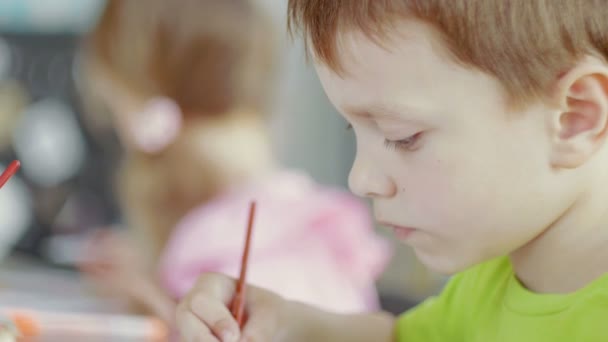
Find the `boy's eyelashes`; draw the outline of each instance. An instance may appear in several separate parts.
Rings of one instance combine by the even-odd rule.
[[[384,144],[387,149],[392,150],[396,150],[415,151],[419,146],[419,142],[423,132],[419,132],[404,139],[397,140],[393,140],[385,139]]]
[[[393,140],[385,139],[384,141],[384,145],[387,149],[392,150],[399,150],[412,151],[416,150],[419,146],[419,141],[422,136],[423,132],[419,132],[404,139],[397,140]],[[346,130],[352,130],[352,124],[348,123],[346,126]]]

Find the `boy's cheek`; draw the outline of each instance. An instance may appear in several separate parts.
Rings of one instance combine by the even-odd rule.
[[[399,189],[408,200],[408,205],[416,208],[416,212],[423,213],[434,216],[438,214],[448,212],[456,208],[467,195],[467,191],[470,187],[466,179],[458,176],[460,172],[443,161],[433,158],[430,159],[411,167],[406,174],[408,178],[404,177],[398,183],[402,184]]]
[[[420,229],[427,229],[440,235],[459,236],[468,232],[473,233],[477,226],[488,219],[489,210],[493,205],[492,189],[482,188],[476,180],[479,176],[475,174],[475,170],[468,172],[447,167],[421,167],[410,172],[410,177],[400,189],[400,196],[403,206],[413,222],[404,222],[410,224],[418,224]]]

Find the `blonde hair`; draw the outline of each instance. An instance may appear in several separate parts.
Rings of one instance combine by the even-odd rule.
[[[306,43],[318,59],[336,71],[344,72],[336,50],[337,36],[347,30],[357,29],[376,40],[385,37],[392,24],[398,19],[415,19],[430,24],[437,32],[448,51],[456,61],[468,67],[475,68],[495,77],[502,83],[513,105],[523,105],[540,98],[544,99],[547,90],[560,74],[586,55],[594,55],[608,60],[608,7],[603,0],[512,0],[506,1],[478,0],[289,0],[289,29],[292,33],[301,30],[304,34]]]
[[[108,0],[98,23],[85,41],[83,57],[88,65],[104,72],[142,100],[160,96],[170,98],[176,103],[183,115],[182,131],[176,140],[160,153],[145,153],[141,151],[129,151],[119,174],[119,191],[128,225],[141,232],[154,256],[158,256],[176,223],[189,211],[217,194],[221,189],[219,170],[197,150],[196,136],[205,123],[234,116],[235,110],[256,116],[266,112],[275,75],[275,40],[272,20],[249,0]]]

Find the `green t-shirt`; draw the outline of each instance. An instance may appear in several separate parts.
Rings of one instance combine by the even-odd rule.
[[[508,258],[500,258],[482,264],[453,277],[439,296],[431,298],[399,318],[396,325],[396,334],[398,342],[571,342],[608,342],[608,273],[577,292],[565,295],[535,294],[524,288],[515,276]]]

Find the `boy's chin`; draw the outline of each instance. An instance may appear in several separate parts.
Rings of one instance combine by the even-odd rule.
[[[478,262],[464,257],[460,257],[452,255],[429,255],[415,251],[416,256],[422,264],[430,270],[441,275],[450,276],[463,271],[477,264]]]

